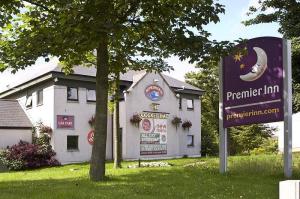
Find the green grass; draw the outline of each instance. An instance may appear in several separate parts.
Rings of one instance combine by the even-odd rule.
[[[4,172],[0,173],[0,199],[22,198],[39,199],[56,198],[54,199],[97,198],[141,198],[145,199],[150,198],[189,198],[220,199],[225,198],[232,199],[239,198],[259,199],[278,198],[278,187],[279,181],[284,180],[282,164],[282,157],[279,155],[265,155],[261,156],[238,156],[229,158],[229,171],[225,176],[218,173],[218,158],[193,158],[165,160],[173,165],[172,167],[156,168],[146,168],[128,169],[127,166],[136,162],[123,162],[123,169],[116,170],[112,168],[112,163],[107,163],[107,173],[108,179],[103,182],[90,182],[88,176],[89,164],[77,164],[69,165],[53,168],[45,168],[37,170],[16,172]],[[300,178],[300,155],[294,155],[294,178]],[[71,171],[73,168],[78,170]]]

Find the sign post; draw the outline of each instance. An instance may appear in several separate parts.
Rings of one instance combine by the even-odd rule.
[[[291,67],[291,44],[290,40],[285,40],[284,38],[283,43],[283,60],[284,70],[283,74],[284,78],[284,173],[285,177],[289,178],[292,177],[292,100]]]
[[[219,145],[220,159],[220,172],[223,173],[227,171],[227,133],[226,128],[235,126],[282,121],[284,120],[284,172],[286,177],[292,177],[292,111],[291,59],[290,41],[274,37],[261,37],[248,40],[246,44],[241,44],[236,47],[235,55],[228,56],[223,58],[220,63],[220,88],[219,119],[219,129],[220,141]]]
[[[219,100],[219,151],[220,169],[220,173],[225,173],[227,170],[227,130],[223,125],[223,82],[223,66],[222,68],[223,63],[223,59],[221,57],[219,65],[219,87],[220,91]]]

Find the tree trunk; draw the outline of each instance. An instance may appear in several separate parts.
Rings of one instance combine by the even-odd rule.
[[[102,33],[99,40],[99,44],[97,48],[97,62],[96,85],[96,104],[95,121],[94,142],[93,146],[92,151],[90,166],[90,179],[93,181],[99,181],[104,180],[105,176],[105,165],[106,151],[107,129],[107,112],[108,90],[108,76],[109,72],[108,57],[108,38],[107,33]]]
[[[114,168],[121,168],[122,152],[122,144],[120,127],[119,118],[119,99],[120,89],[119,85],[120,77],[119,72],[116,76],[116,78],[114,92],[114,119],[113,124],[114,130],[113,128],[114,144]]]

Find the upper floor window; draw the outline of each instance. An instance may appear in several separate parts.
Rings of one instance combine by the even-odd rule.
[[[72,87],[68,87],[67,90],[67,100],[74,101],[78,101],[78,88]]]
[[[26,101],[25,104],[26,108],[32,108],[32,95],[33,94],[29,95],[26,97]]]
[[[189,110],[193,110],[194,108],[194,100],[192,99],[187,99],[187,109]]]
[[[87,101],[90,102],[95,102],[96,100],[96,91],[95,90],[91,90],[87,89],[87,94],[86,92],[87,96]]]
[[[43,90],[38,90],[37,93],[37,105],[42,105],[43,103]]]

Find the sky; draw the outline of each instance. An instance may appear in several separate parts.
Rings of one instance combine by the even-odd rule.
[[[247,19],[246,13],[251,5],[258,5],[258,0],[220,0],[219,3],[225,5],[225,14],[219,15],[220,19],[220,22],[216,24],[213,23],[206,26],[206,29],[212,34],[211,39],[214,39],[218,41],[226,40],[233,41],[242,38],[247,39],[257,37],[265,36],[269,36],[282,37],[277,31],[279,27],[278,24],[273,23],[271,24],[263,24],[246,27],[240,22]],[[176,57],[171,57],[166,60],[170,65],[174,67],[174,70],[169,73],[165,72],[168,75],[180,80],[184,81],[184,76],[187,72],[200,70],[199,69],[195,69],[194,65],[190,64],[186,61],[181,61]],[[50,67],[57,64],[57,58],[48,63],[46,63],[40,58],[35,65],[42,65],[41,69],[45,69],[45,67]],[[7,71],[3,74],[0,73],[0,81],[3,87],[3,82],[7,82],[4,84],[11,84],[8,82],[11,76]],[[39,71],[35,71],[37,67],[30,67],[29,70],[33,69],[34,73]],[[22,71],[19,72],[22,73]]]

